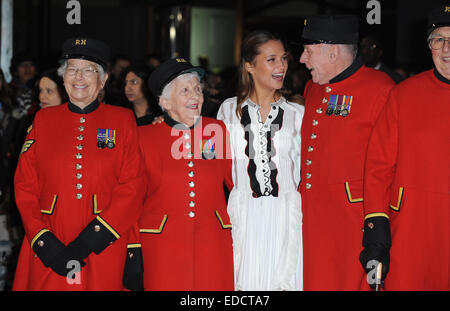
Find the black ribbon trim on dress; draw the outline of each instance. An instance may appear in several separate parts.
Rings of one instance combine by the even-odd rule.
[[[276,152],[273,142],[273,138],[276,133],[280,130],[283,124],[283,120],[284,110],[281,108],[279,108],[278,115],[272,123],[270,129],[266,134],[267,140],[267,150],[269,157],[270,179],[272,190],[270,194],[275,197],[278,197],[279,187],[277,180],[278,171],[276,165],[272,161],[272,157],[275,156]]]
[[[249,163],[247,169],[248,174],[250,179],[250,186],[253,191],[253,197],[257,198],[263,195],[260,190],[260,185],[256,177],[256,163],[254,162],[255,152],[253,147],[254,135],[250,128],[251,120],[248,110],[248,106],[243,106],[242,111],[241,124],[243,127],[245,135],[245,140],[247,141],[247,145],[245,149],[245,154],[249,159]]]

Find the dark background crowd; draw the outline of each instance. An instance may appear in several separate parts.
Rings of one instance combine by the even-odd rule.
[[[40,84],[41,78],[46,77],[55,83],[61,103],[65,102],[66,95],[60,78],[56,72],[60,52],[50,49],[50,53],[44,53],[31,38],[34,31],[49,32],[45,16],[41,17],[44,22],[40,23],[36,12],[26,13],[20,10],[18,18],[29,19],[29,24],[17,31],[16,49],[9,69],[12,80],[7,82],[4,72],[0,70],[0,214],[0,286],[0,290],[7,290],[11,288],[18,253],[23,237],[23,228],[14,198],[13,178],[18,159],[27,130],[32,123],[35,113],[40,109],[44,109],[42,103],[45,90]],[[112,57],[108,70],[109,78],[105,87],[99,96],[99,102],[126,107],[134,111],[138,125],[148,124],[162,112],[155,97],[148,92],[147,81],[150,74],[161,62],[171,57],[170,53],[159,48],[158,40],[164,33],[156,35],[148,45],[153,46],[153,51],[137,53],[132,45],[127,52],[127,44],[121,45],[120,49],[116,48],[124,34],[120,33],[112,47]],[[410,76],[430,67],[429,63],[424,64],[416,63],[403,64],[394,55],[396,42],[410,40],[389,31],[397,12],[408,9],[410,1],[381,1],[387,21],[380,28],[362,27],[359,53],[366,65],[387,72],[396,83]],[[243,12],[250,17],[244,20],[243,31],[245,33],[256,28],[263,28],[280,33],[286,40],[290,55],[288,72],[284,83],[291,96],[302,96],[305,85],[310,78],[309,71],[298,60],[302,50],[299,40],[301,29],[301,18],[297,16],[278,19],[273,17],[260,19],[257,14],[265,5],[269,8],[275,2],[267,1],[259,1],[261,6],[250,6],[244,2]],[[215,117],[221,104],[225,99],[236,95],[237,67],[231,66],[218,70],[211,68],[209,56],[205,55],[196,60],[206,71],[203,87],[205,100],[202,110],[202,116]],[[148,103],[143,113],[127,94],[128,75],[130,71],[143,80],[141,91]],[[319,7],[318,13],[345,13],[349,8],[342,4],[344,1],[318,1]],[[168,10],[167,5],[152,13],[162,12],[152,25],[157,29],[164,23],[164,12]],[[31,1],[18,1],[17,7],[24,9],[28,4],[48,13],[49,11]],[[348,13],[368,13],[362,4],[355,4]],[[426,51],[425,39],[420,32],[414,39]],[[60,45],[60,41],[49,43],[52,37],[46,36],[43,45]],[[129,1],[135,6],[151,3],[151,1]],[[144,35],[155,34],[157,30],[152,30]],[[31,30],[33,24],[41,25],[36,29]],[[293,1],[277,1],[281,5]],[[10,240],[2,240],[2,233]],[[101,34],[95,34],[100,39],[104,39]],[[412,12],[417,15],[420,8]],[[427,15],[423,13],[424,23]],[[294,19],[296,24],[289,24]],[[41,1],[48,4],[52,1]],[[313,1],[302,1],[309,4]],[[20,33],[28,31],[27,35]],[[359,1],[364,4],[368,1]]]

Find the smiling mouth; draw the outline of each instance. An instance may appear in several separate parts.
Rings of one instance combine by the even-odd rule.
[[[84,89],[88,87],[85,85],[81,86],[77,85],[74,85],[74,88],[79,89]]]
[[[277,74],[272,74],[272,77],[277,80],[283,80],[284,78],[284,73],[275,73]]]

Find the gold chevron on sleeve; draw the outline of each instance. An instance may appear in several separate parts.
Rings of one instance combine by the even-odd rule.
[[[23,145],[21,151],[20,155],[27,151],[28,151],[31,146],[35,141],[36,140],[26,140]]]

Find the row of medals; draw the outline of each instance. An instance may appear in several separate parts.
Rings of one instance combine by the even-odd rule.
[[[341,109],[343,105],[332,105],[328,104],[328,108],[326,110],[326,115],[330,116],[332,115],[346,117],[349,113],[349,109],[347,108]]]

